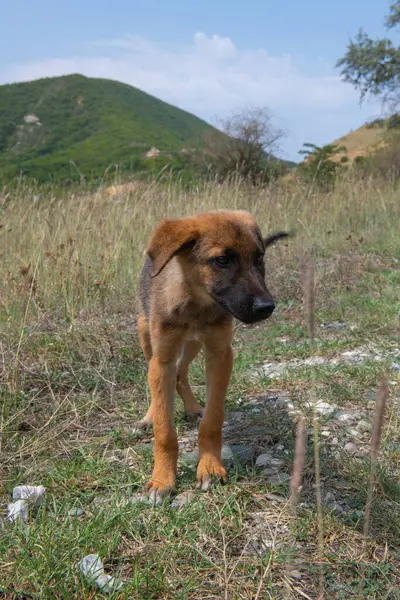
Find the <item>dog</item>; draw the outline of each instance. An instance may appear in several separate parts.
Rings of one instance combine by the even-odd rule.
[[[154,468],[152,477],[145,489],[152,501],[158,503],[175,487],[178,456],[178,440],[174,425],[174,395],[175,389],[183,401],[186,414],[201,417],[199,428],[199,460],[197,470],[197,487],[206,491],[214,478],[227,482],[227,474],[221,460],[222,432],[225,399],[233,365],[232,338],[234,318],[246,324],[256,323],[271,317],[275,307],[273,299],[265,284],[264,255],[266,248],[279,239],[287,237],[290,233],[280,232],[264,238],[254,218],[246,211],[215,210],[184,218],[162,220],[156,227],[150,238],[139,282],[139,302],[137,323],[141,347],[148,364],[148,381],[151,394],[151,404],[140,424],[143,428],[153,423],[154,439]],[[204,344],[205,350],[205,361],[207,384],[207,401],[204,409],[195,399],[188,381],[188,368]]]

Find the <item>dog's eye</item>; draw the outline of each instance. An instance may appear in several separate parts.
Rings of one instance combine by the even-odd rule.
[[[222,267],[228,267],[231,262],[231,257],[230,257],[226,255],[221,255],[213,258],[213,262],[219,266]]]

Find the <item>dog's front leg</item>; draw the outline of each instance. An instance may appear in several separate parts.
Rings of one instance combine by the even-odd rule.
[[[152,343],[154,341],[154,352],[149,364],[148,380],[151,393],[151,405],[153,413],[154,448],[154,468],[151,481],[147,484],[146,488],[152,501],[158,503],[175,486],[176,480],[178,452],[178,442],[174,424],[174,395],[176,383],[176,364],[182,341],[182,334],[167,332],[159,329],[152,332]]]
[[[206,332],[205,345],[206,370],[207,382],[207,401],[204,416],[199,428],[199,462],[197,472],[198,487],[204,490],[209,488],[213,477],[219,478],[226,482],[227,477],[226,472],[221,460],[222,438],[222,430],[224,418],[224,406],[226,394],[230,379],[233,362],[233,354],[231,345],[232,333],[232,322],[210,326]]]

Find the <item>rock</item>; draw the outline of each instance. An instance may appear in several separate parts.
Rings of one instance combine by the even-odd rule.
[[[267,468],[261,471],[261,475],[264,477],[267,477],[276,473],[276,468],[269,467],[271,468]]]
[[[357,438],[359,437],[361,432],[359,430],[355,429],[350,429],[349,432],[350,435]]]
[[[275,434],[275,430],[273,428],[261,425],[257,425],[246,428],[246,436],[250,436],[254,437],[258,436],[262,436],[265,438],[269,438]]]
[[[267,500],[280,503],[288,501],[287,500],[287,499],[281,496],[278,496],[275,494],[267,492],[265,496]]]
[[[312,409],[316,408],[315,409],[316,412],[322,416],[328,416],[332,415],[335,411],[336,410],[336,406],[335,405],[331,405],[321,400],[318,400],[315,404],[311,402],[310,401],[306,402],[306,407]]]
[[[363,433],[371,433],[372,431],[372,424],[364,420],[362,420],[358,422],[357,428],[358,430]]]
[[[221,453],[222,461],[227,465],[233,465],[237,461],[242,464],[245,464],[251,460],[254,455],[254,451],[252,447],[243,445],[223,445]]]
[[[277,458],[272,458],[270,462],[271,466],[274,467],[280,467],[285,462],[281,459]]]
[[[135,503],[140,503],[142,504],[154,506],[154,502],[148,495],[144,494],[137,494],[127,499],[126,503],[125,501],[125,506],[126,504]]]
[[[196,494],[192,491],[185,491],[176,496],[173,500],[171,504],[171,508],[175,510],[178,510],[187,504],[191,502],[196,498]]]
[[[336,500],[332,492],[328,491],[325,496],[324,498],[324,502],[326,506],[332,507],[336,502]]]
[[[321,436],[326,438],[329,437],[331,436],[329,435],[331,435],[329,431],[322,431],[321,434]]]
[[[286,473],[276,473],[271,475],[267,478],[268,483],[275,485],[279,485],[287,482],[290,478],[290,476]]]
[[[352,442],[347,442],[345,446],[344,445],[344,450],[349,454],[353,454],[355,453],[357,449],[355,444]]]
[[[68,512],[69,516],[74,517],[80,517],[84,515],[85,513],[85,511],[81,508],[73,508]]]
[[[267,465],[269,465],[272,458],[272,453],[267,452],[258,456],[255,464],[256,468],[262,468],[266,466]]]
[[[296,570],[294,570],[290,572],[290,577],[296,580],[300,580],[302,578],[302,574],[298,571]]]
[[[108,496],[97,496],[93,498],[91,502],[96,506],[100,506],[105,505],[109,503],[111,498]]]
[[[346,327],[346,325],[344,322],[340,322],[336,321],[337,322],[325,323],[321,324],[321,327],[327,329],[332,328],[336,329],[340,329]]]
[[[342,412],[338,414],[337,413],[336,418],[337,420],[343,423],[352,423],[356,421],[356,417],[353,415],[349,413],[346,413]]]
[[[183,463],[187,466],[196,467],[199,459],[199,454],[197,450],[192,450],[194,451],[184,453],[180,456],[182,463]]]
[[[335,437],[331,440],[331,444],[333,445],[337,445],[339,442],[338,438],[336,437]]]

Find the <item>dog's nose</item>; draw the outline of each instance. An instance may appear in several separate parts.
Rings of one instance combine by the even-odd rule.
[[[268,299],[262,298],[255,298],[253,305],[253,311],[256,317],[261,319],[262,318],[266,318],[270,317],[273,312],[275,308],[275,305],[273,301]]]

